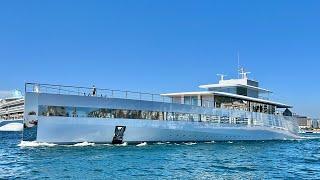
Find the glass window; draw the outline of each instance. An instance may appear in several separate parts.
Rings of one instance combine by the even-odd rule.
[[[215,115],[203,115],[190,113],[170,112],[148,111],[135,110],[117,109],[98,108],[80,107],[74,107],[52,106],[42,106],[42,105],[38,107],[39,111],[38,114],[41,116],[52,116],[75,117],[106,118],[134,119],[158,120],[183,121],[189,121],[196,122],[200,121],[200,117],[202,122],[217,123],[227,124],[231,123],[234,124],[245,125],[249,124],[249,120],[252,121],[250,124],[255,124],[254,120],[246,118],[242,118],[240,115],[236,117],[233,115],[228,113],[228,111],[223,111],[219,110],[215,111]],[[250,108],[257,110],[257,112],[265,110],[271,111],[276,107],[269,105],[264,105],[257,103],[251,103]],[[272,120],[266,123],[275,125],[280,127],[281,122],[272,119]]]
[[[67,110],[66,116],[69,117],[77,117],[77,111],[75,107],[66,107],[66,112]]]
[[[47,115],[52,116],[67,116],[67,112],[65,107],[59,106],[48,106],[47,109]]]
[[[237,87],[236,90],[237,90],[237,94],[240,95],[247,96],[247,88],[241,87]]]
[[[38,114],[42,116],[49,116],[48,109],[48,107],[46,106],[42,106],[42,105],[38,107]]]
[[[184,99],[184,104],[191,105],[191,97],[189,96],[185,96]]]
[[[191,104],[197,106],[198,104],[198,97],[196,96],[192,96],[191,99]]]

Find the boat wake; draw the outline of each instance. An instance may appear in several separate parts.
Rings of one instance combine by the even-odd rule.
[[[105,144],[100,144],[98,145],[107,146],[113,146],[113,144],[107,144],[109,143]]]
[[[158,142],[154,144],[158,145],[162,145],[167,144],[162,142]]]
[[[198,144],[194,142],[186,142],[188,143],[184,143],[184,144],[189,146]]]
[[[142,143],[135,145],[138,147],[147,146],[147,142],[144,142]]]
[[[72,145],[69,146],[77,147],[81,147],[90,146],[94,146],[95,144],[96,143],[82,142],[83,143],[79,143]]]
[[[22,148],[27,147],[52,147],[58,145],[56,144],[43,142],[29,141],[21,141],[20,144],[17,145]]]
[[[128,144],[129,143],[125,142],[121,144],[115,144],[115,146],[128,146]]]

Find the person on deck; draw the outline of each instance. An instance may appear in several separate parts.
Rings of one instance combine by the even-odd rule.
[[[97,92],[97,90],[94,84],[93,87],[93,91],[92,95],[95,96],[96,96]]]

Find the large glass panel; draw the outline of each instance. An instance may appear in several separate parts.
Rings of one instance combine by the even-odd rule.
[[[237,89],[237,94],[240,95],[247,96],[247,88],[241,87],[237,87],[236,91]]]
[[[174,113],[170,112],[166,113],[167,116],[166,119],[172,121],[174,120]]]
[[[65,117],[67,116],[66,107],[58,106],[48,106],[48,110],[47,114],[49,114],[49,116],[65,116]]]
[[[41,116],[49,116],[48,109],[48,108],[49,107],[45,106],[40,105],[38,109],[38,114]]]
[[[215,96],[215,101],[217,109],[218,108],[233,109],[238,110],[249,111],[249,102],[241,99],[238,99],[229,97],[219,96]]]
[[[66,112],[67,117],[77,117],[77,111],[75,107],[66,107],[67,114]]]
[[[49,106],[40,105],[38,109],[38,114],[41,116],[53,116],[76,117],[106,118],[114,118],[135,119],[158,120],[164,120],[164,119],[172,121],[173,120],[199,122],[201,117],[201,121],[210,123],[233,124],[241,125],[245,126],[249,124],[253,126],[275,126],[279,127],[288,126],[282,117],[271,115],[264,113],[260,113],[260,111],[267,112],[272,111],[276,108],[272,105],[268,105],[257,103],[250,103],[250,108],[258,112],[253,112],[239,111],[235,110],[231,111],[223,109],[216,109],[212,112],[213,114],[208,115],[188,113],[172,112],[145,111],[137,110],[115,109],[100,108],[78,107]]]
[[[191,104],[195,106],[199,105],[198,104],[198,97],[196,96],[192,96],[191,99]]]
[[[184,104],[191,105],[191,97],[189,96],[185,96],[184,99]]]

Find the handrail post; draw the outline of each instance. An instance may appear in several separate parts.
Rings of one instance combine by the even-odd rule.
[[[125,96],[127,100],[128,95],[128,91],[125,91]]]

